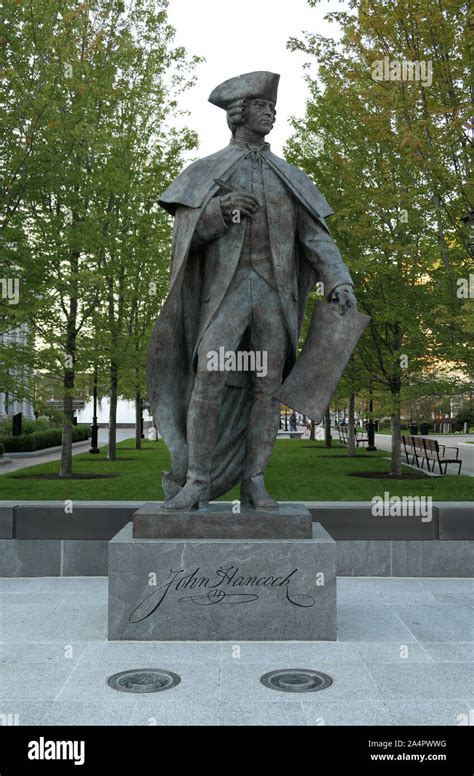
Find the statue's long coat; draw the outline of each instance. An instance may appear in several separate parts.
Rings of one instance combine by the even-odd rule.
[[[187,469],[186,417],[194,382],[196,350],[203,333],[219,307],[234,273],[242,250],[246,218],[239,224],[232,224],[225,236],[197,249],[191,249],[191,242],[201,213],[219,189],[214,179],[228,179],[248,150],[239,145],[232,145],[191,165],[179,175],[159,200],[160,205],[175,216],[172,248],[170,290],[155,325],[150,344],[148,367],[148,395],[155,422],[171,454],[173,475],[183,477]],[[343,261],[322,262],[317,273],[295,245],[294,224],[290,223],[290,209],[267,194],[267,208],[273,212],[269,220],[269,233],[276,277],[291,343],[284,374],[288,374],[294,364],[299,331],[303,318],[308,293],[318,279],[324,281],[327,293],[339,283],[352,282]],[[220,496],[240,481],[245,453],[246,431],[250,408],[248,375],[234,373],[227,381],[223,396],[217,445],[211,466],[211,499]],[[265,159],[294,199],[327,231],[324,219],[333,213],[328,203],[305,173],[266,150]],[[205,314],[201,315],[202,303],[210,294],[203,287],[204,260],[214,262],[216,276],[213,284],[211,301],[206,302]],[[286,258],[286,263],[296,261],[295,285],[293,289],[284,288],[285,276],[280,281],[278,260]]]

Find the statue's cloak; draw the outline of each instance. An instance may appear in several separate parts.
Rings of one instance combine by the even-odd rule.
[[[178,176],[159,200],[159,204],[175,217],[173,233],[169,294],[158,316],[151,339],[148,361],[148,398],[155,423],[170,452],[172,462],[171,475],[179,479],[185,478],[187,467],[186,417],[195,377],[195,353],[197,348],[200,316],[203,248],[191,249],[191,241],[202,210],[219,189],[214,179],[228,179],[249,149],[231,144],[219,152],[194,162]],[[229,374],[223,394],[217,443],[211,467],[211,498],[217,498],[241,481],[245,453],[247,428],[250,410],[251,385],[247,374]],[[295,198],[315,219],[324,224],[324,219],[333,213],[326,200],[305,173],[267,150],[264,157]],[[298,283],[298,323],[301,328],[308,294],[318,279],[309,262],[296,252]],[[298,331],[290,334],[291,344],[283,376],[287,375],[295,363]]]

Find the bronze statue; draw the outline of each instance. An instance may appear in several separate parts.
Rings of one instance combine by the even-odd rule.
[[[279,428],[280,402],[274,396],[295,363],[298,338],[308,294],[317,281],[324,283],[326,300],[334,302],[341,316],[356,305],[351,277],[324,221],[333,211],[306,173],[273,154],[264,139],[274,125],[279,75],[260,70],[233,78],[214,88],[209,102],[225,110],[232,137],[227,148],[194,163],[184,170],[160,198],[160,205],[175,217],[172,249],[170,291],[154,328],[149,355],[149,398],[157,426],[171,454],[171,470],[163,474],[166,512],[202,507],[240,482],[242,505],[270,511],[278,506],[265,489],[264,472]],[[241,367],[255,353],[262,355],[260,372],[247,371]],[[215,355],[241,355],[230,371]]]

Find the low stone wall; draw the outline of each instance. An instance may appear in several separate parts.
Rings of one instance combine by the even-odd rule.
[[[320,523],[336,541],[338,574],[344,576],[418,576],[463,577],[472,575],[474,551],[474,510],[469,502],[438,502],[433,505],[431,520],[423,522],[420,517],[374,517],[371,502],[301,502],[311,511],[314,521]],[[102,502],[24,501],[0,501],[0,577],[37,576],[107,576],[108,542],[131,520],[133,512],[148,502],[107,501]]]

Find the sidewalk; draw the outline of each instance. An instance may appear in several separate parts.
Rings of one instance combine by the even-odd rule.
[[[10,473],[25,468],[57,460],[60,461],[60,451],[50,452],[45,451],[44,454],[33,457],[29,456],[14,458],[11,462],[0,466],[0,475]],[[91,443],[90,439],[80,443],[73,447],[73,456],[86,452],[90,449]],[[117,429],[117,442],[122,441],[125,439],[134,438],[134,429]],[[103,428],[99,429],[98,443],[99,447],[107,446],[108,436],[108,430]],[[8,458],[8,453],[5,453],[5,457]]]

